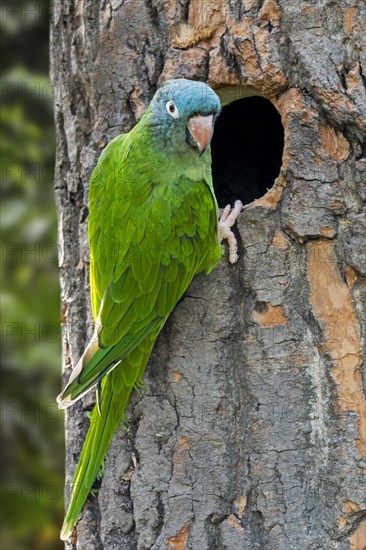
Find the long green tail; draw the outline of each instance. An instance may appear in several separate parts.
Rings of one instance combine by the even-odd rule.
[[[133,388],[140,383],[156,337],[155,333],[147,337],[142,344],[132,352],[103,380],[100,407],[95,406],[92,413],[90,425],[72,481],[72,498],[61,531],[61,541],[69,538],[90,491],[96,479],[105,458],[115,432],[122,420]]]

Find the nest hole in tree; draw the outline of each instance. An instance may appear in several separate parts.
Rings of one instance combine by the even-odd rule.
[[[232,203],[237,199],[247,204],[264,195],[273,185],[280,171],[284,144],[284,130],[280,115],[272,103],[267,99],[261,96],[252,96],[238,99],[224,106],[216,122],[212,143],[212,173],[215,192],[220,208]]]

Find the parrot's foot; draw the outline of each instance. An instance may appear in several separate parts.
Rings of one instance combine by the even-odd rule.
[[[237,262],[238,258],[237,249],[237,242],[236,238],[234,234],[231,230],[231,228],[235,223],[239,214],[243,208],[243,203],[238,199],[235,203],[233,208],[229,205],[226,206],[223,211],[221,217],[219,221],[219,232],[220,242],[226,239],[228,243],[229,251],[229,262],[233,264]]]

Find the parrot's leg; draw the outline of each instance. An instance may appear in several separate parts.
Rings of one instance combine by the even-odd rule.
[[[231,230],[231,228],[235,223],[239,214],[243,208],[243,203],[238,199],[235,203],[233,208],[229,205],[226,206],[223,211],[219,221],[219,232],[220,242],[227,239],[229,250],[229,262],[233,264],[238,260],[237,247],[237,242],[236,238],[234,234]]]

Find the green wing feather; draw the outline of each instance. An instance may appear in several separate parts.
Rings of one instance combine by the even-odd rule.
[[[63,526],[62,539],[68,538],[97,475],[114,433],[121,421],[133,387],[141,382],[143,373],[156,338],[170,313],[189,285],[194,275],[202,271],[208,272],[219,262],[221,254],[217,234],[217,208],[209,176],[202,178],[202,166],[198,167],[194,178],[177,173],[171,166],[162,172],[164,157],[154,150],[148,151],[149,136],[145,134],[142,127],[138,133],[134,130],[113,140],[105,149],[91,178],[89,227],[91,291],[93,313],[96,321],[96,331],[59,400],[60,406],[68,406],[96,385],[101,383],[101,405],[94,408],[92,420],[74,476],[71,503]]]

